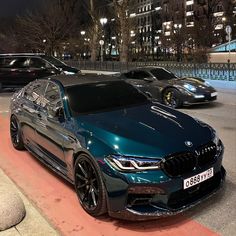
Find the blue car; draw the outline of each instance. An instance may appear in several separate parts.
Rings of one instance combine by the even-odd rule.
[[[213,128],[206,124],[187,115],[160,104],[153,102],[131,85],[124,81],[107,76],[84,75],[74,76],[57,75],[50,78],[33,81],[14,95],[11,102],[10,133],[13,146],[18,150],[26,149],[46,165],[74,185],[80,203],[84,210],[93,216],[98,216],[108,212],[109,216],[132,220],[138,220],[151,219],[176,214],[193,206],[215,193],[221,186],[225,177],[225,171],[222,165],[224,147]]]

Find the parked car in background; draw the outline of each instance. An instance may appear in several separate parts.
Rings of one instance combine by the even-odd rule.
[[[213,101],[217,99],[217,93],[215,89],[207,82],[202,79],[198,78],[188,77],[190,78],[180,78],[164,68],[158,67],[144,67],[131,70],[126,73],[121,74],[121,78],[124,79],[146,94],[150,97],[156,99],[160,102],[166,105],[174,108],[178,108],[184,105],[189,105],[201,103],[207,103]]]
[[[10,116],[10,133],[13,146],[18,150],[27,149],[45,164],[73,184],[82,207],[91,215],[97,216],[107,212],[112,216],[129,220],[148,219],[177,214],[195,205],[213,194],[219,189],[225,178],[225,171],[222,165],[224,147],[213,128],[206,124],[187,115],[152,101],[131,85],[122,80],[103,75],[99,76],[91,75],[70,76],[58,75],[47,79],[35,80],[19,91],[15,93],[11,101]]]
[[[21,87],[36,79],[36,78],[40,78],[51,75],[63,73],[68,74],[74,74],[79,73],[79,70],[75,68],[69,66],[54,57],[43,54],[21,53],[19,54],[0,54],[0,90],[3,88],[12,88]]]

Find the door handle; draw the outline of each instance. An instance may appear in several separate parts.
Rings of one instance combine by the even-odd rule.
[[[69,143],[73,143],[77,142],[76,138],[73,137],[69,135],[67,135],[68,142],[69,141],[71,142]]]

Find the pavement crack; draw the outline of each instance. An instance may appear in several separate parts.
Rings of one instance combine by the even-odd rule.
[[[15,228],[18,233],[18,234],[22,236],[22,235],[18,229],[17,230],[17,226],[13,227]]]

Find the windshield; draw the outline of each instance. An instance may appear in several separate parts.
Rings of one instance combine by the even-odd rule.
[[[167,69],[159,68],[155,68],[157,69],[152,69],[150,72],[159,80],[168,80],[170,79],[179,78],[171,72],[166,70]]]
[[[61,61],[60,60],[55,58],[55,57],[45,55],[41,57],[43,58],[52,64],[57,67],[62,67],[66,65]]]
[[[79,114],[101,112],[108,111],[122,108],[124,107],[133,106],[149,102],[146,96],[137,90],[131,85],[123,81],[107,81],[105,82],[93,83],[89,84],[77,85],[70,87],[66,88],[66,92],[68,97],[70,107],[75,114]]]

